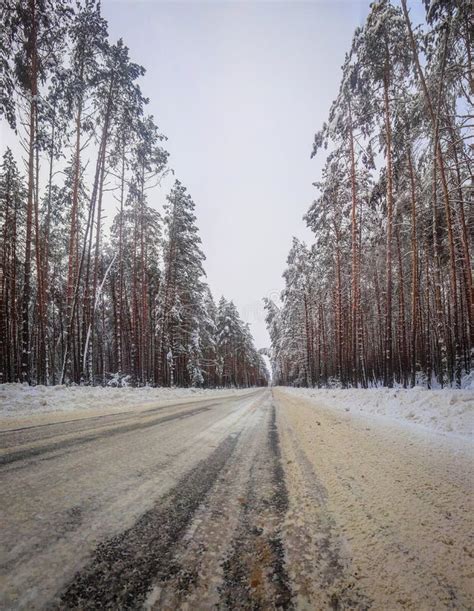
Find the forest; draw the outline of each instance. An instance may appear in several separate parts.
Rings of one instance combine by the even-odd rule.
[[[15,147],[2,146],[0,177],[0,381],[48,385],[61,384],[163,386],[243,387],[268,384],[268,370],[233,302],[222,297],[216,305],[206,282],[203,254],[192,197],[178,179],[173,184],[161,217],[155,205],[161,179],[172,172],[165,146],[166,139],[147,110],[148,101],[139,84],[146,70],[132,61],[124,41],[111,42],[98,0],[2,0],[0,39],[0,120],[15,133]],[[104,204],[113,197],[116,213],[110,224],[104,217]]]
[[[368,387],[375,385],[412,387],[419,384],[429,387],[461,386],[463,378],[471,371],[473,339],[473,294],[471,261],[473,226],[473,163],[472,152],[473,124],[472,7],[468,0],[424,0],[425,22],[414,25],[406,1],[382,0],[372,3],[366,22],[355,31],[342,68],[340,87],[326,120],[314,137],[312,156],[326,155],[322,176],[313,184],[318,192],[304,219],[315,236],[310,246],[295,238],[287,259],[281,303],[265,299],[266,318],[270,339],[274,383],[298,386]]]

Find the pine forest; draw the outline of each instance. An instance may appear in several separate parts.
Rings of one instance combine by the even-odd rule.
[[[276,384],[313,387],[393,385],[458,386],[471,369],[473,341],[473,292],[471,259],[473,232],[473,124],[472,7],[468,0],[426,2],[426,23],[412,24],[406,0],[373,2],[365,24],[356,30],[343,66],[339,91],[329,111],[328,118],[314,137],[312,156],[325,156],[324,172],[314,184],[317,194],[304,219],[315,237],[310,246],[295,238],[287,259],[281,303],[265,300],[266,320],[272,343],[273,378]]]
[[[0,170],[0,381],[49,385],[70,383],[93,385],[235,386],[242,387],[267,384],[267,368],[233,302],[222,298],[216,305],[206,283],[203,254],[191,196],[177,179],[168,196],[162,218],[153,203],[162,177],[170,171],[165,137],[147,111],[147,100],[139,85],[145,69],[133,62],[124,41],[110,42],[98,1],[70,2],[66,0],[2,0],[0,42],[0,118],[16,133],[19,155],[4,149]],[[116,212],[109,228],[105,226],[103,208],[106,197],[114,197]]]

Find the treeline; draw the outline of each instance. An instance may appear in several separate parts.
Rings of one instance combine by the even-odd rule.
[[[246,386],[267,384],[267,369],[234,305],[222,298],[217,307],[206,283],[201,246],[192,199],[178,180],[167,197],[163,219],[153,206],[156,187],[168,169],[168,154],[163,146],[165,139],[146,109],[147,101],[139,85],[144,69],[131,61],[128,49],[121,40],[112,44],[97,0],[2,0],[0,39],[0,118],[17,136],[16,156],[23,152],[26,167],[24,173],[11,150],[5,148],[0,171],[0,382],[60,383],[207,386]],[[104,227],[104,204],[113,197],[117,211],[109,232]]]
[[[314,184],[319,193],[304,218],[314,234],[314,243],[309,247],[295,239],[289,255],[280,305],[266,300],[267,324],[271,336],[274,382],[302,386],[336,385],[365,387],[375,384],[413,386],[417,384],[461,385],[463,374],[471,371],[473,338],[473,301],[471,259],[473,228],[473,164],[472,151],[473,125],[472,6],[468,0],[425,0],[426,22],[417,28],[412,24],[405,0],[398,3],[382,0],[373,3],[364,26],[357,29],[343,66],[340,88],[326,122],[314,138],[313,156],[325,149],[327,157],[321,179]]]

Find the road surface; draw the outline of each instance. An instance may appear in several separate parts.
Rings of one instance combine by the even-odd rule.
[[[474,609],[472,570],[472,451],[464,442],[369,420],[315,405],[279,390],[263,389],[204,399],[190,399],[117,413],[90,412],[73,416],[55,415],[2,426],[0,464],[2,484],[1,547],[2,609],[395,609]]]

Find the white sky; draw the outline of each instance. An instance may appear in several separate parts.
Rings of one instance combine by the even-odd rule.
[[[330,105],[337,92],[344,55],[348,51],[355,26],[363,24],[369,9],[369,0],[258,1],[164,2],[157,0],[103,0],[103,13],[109,24],[109,33],[112,41],[122,37],[129,48],[132,60],[148,69],[141,85],[145,95],[151,99],[148,109],[167,138],[166,147],[170,154],[170,165],[196,202],[198,222],[207,260],[205,264],[209,284],[216,300],[223,294],[235,302],[244,320],[250,323],[258,348],[267,346],[269,341],[265,326],[262,296],[278,297],[283,285],[282,275],[293,234],[310,242],[312,236],[301,219],[315,196],[313,181],[319,179],[323,157],[310,161],[313,136],[327,116]],[[161,207],[165,193],[150,193],[149,203]],[[16,148],[12,136],[3,125],[1,132],[4,143]],[[115,207],[110,201],[106,215],[113,217]],[[421,14],[421,0],[413,4]]]
[[[103,0],[103,10],[112,40],[122,36],[130,51],[132,59],[148,69],[141,87],[150,99],[149,109],[168,138],[171,165],[196,202],[198,222],[207,259],[205,266],[210,286],[216,300],[222,294],[234,300],[243,318],[250,323],[258,348],[270,344],[265,326],[262,296],[277,296],[283,287],[282,274],[293,235],[310,241],[310,234],[301,218],[309,206],[315,194],[312,182],[318,178],[321,160],[310,160],[313,135],[325,119],[339,84],[340,69],[350,45],[354,28],[365,20],[369,7],[369,1],[257,2],[172,2],[124,0]]]

